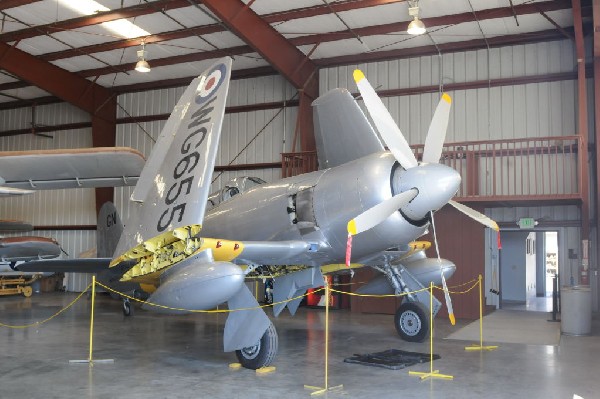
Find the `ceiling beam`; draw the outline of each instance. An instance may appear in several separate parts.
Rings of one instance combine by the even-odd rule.
[[[492,48],[541,42],[566,40],[562,33],[553,29],[544,31],[523,34],[507,35],[492,37],[485,39],[474,39],[466,41],[445,43],[441,44],[417,47],[380,51],[318,59],[314,61],[319,67],[329,67],[387,60],[409,58],[433,55],[438,55],[439,52],[446,53],[484,49],[488,47]],[[573,31],[573,28],[566,28],[567,31]]]
[[[103,106],[115,95],[111,91],[74,73],[65,70],[35,57],[13,46],[0,42],[0,68],[72,104],[93,115],[110,120],[116,118]]]
[[[40,1],[41,0],[4,0],[0,2],[0,10],[2,10],[23,6],[32,3]]]
[[[487,43],[482,39],[475,39],[466,41],[449,43],[439,46],[446,53],[475,50],[487,48],[488,42],[491,47],[498,47],[550,41],[565,40],[564,36],[555,29],[527,34],[507,35],[489,38]],[[438,55],[438,49],[434,45],[405,49],[400,49],[356,54],[326,58],[314,60],[314,63],[320,67],[330,67],[368,62],[372,62],[388,60],[433,55]],[[196,76],[118,86],[112,88],[114,92],[121,93],[132,92],[165,88],[185,86]],[[232,79],[242,79],[277,74],[276,70],[269,66],[237,70],[232,71]],[[0,91],[21,88],[29,86],[27,82],[8,82],[0,85]],[[37,100],[9,102],[18,106],[25,105]],[[217,55],[207,52],[202,54],[205,59],[216,58]],[[1,110],[4,103],[0,103]],[[572,28],[566,29],[572,32]]]
[[[205,35],[226,30],[219,24],[215,24],[183,29],[152,35],[142,38],[120,40],[40,55],[43,60],[48,61],[137,46],[141,45],[142,41],[146,44],[157,43],[199,35]],[[513,10],[510,6],[479,11],[474,14],[470,12],[448,16],[425,19],[428,27],[462,23],[485,19],[507,17],[512,16]],[[331,13],[331,9],[325,5],[321,5],[265,15],[261,17],[270,24],[296,19],[327,14]],[[515,6],[514,11],[519,15],[548,12],[572,8],[568,2],[547,1],[539,3],[527,4]],[[350,0],[331,4],[332,9],[336,12],[375,6],[405,0]],[[338,40],[356,37],[346,30],[327,34],[308,35],[291,42],[297,45],[308,44]],[[406,30],[408,22],[399,22],[399,23],[380,25],[355,29],[352,31],[362,36],[400,32]],[[586,11],[591,14],[591,9]]]
[[[211,24],[202,26],[186,28],[173,31],[150,35],[143,38],[125,39],[103,43],[45,54],[40,56],[43,59],[49,61],[83,55],[137,46],[141,45],[142,41],[146,44],[159,43],[164,41],[173,40],[194,36],[200,36],[224,31],[226,30],[221,24]],[[354,10],[388,4],[403,2],[407,0],[345,0],[327,5],[320,5],[261,15],[262,19],[271,24],[297,19],[329,14],[333,12],[338,12]]]
[[[85,16],[56,22],[49,24],[35,26],[28,28],[0,34],[0,41],[9,42],[17,41],[42,35],[80,28],[120,19],[136,17],[163,11],[185,7],[189,7],[190,3],[186,0],[158,0],[147,3],[144,3],[136,5],[103,12],[99,12],[93,15]]]
[[[249,7],[240,0],[202,0],[203,4],[221,20],[227,27],[231,31],[249,45],[285,77],[298,90],[314,99],[318,96],[318,70],[313,62]]]
[[[345,39],[355,38],[355,34],[362,36],[382,35],[402,32],[406,30],[409,22],[399,22],[397,23],[376,25],[353,29],[351,33],[347,30],[328,33],[308,35],[290,39],[289,42],[296,46],[317,44]],[[509,7],[502,7],[478,11],[474,14],[470,12],[425,19],[426,25],[431,29],[437,26],[442,26],[513,16],[513,8]],[[216,58],[226,55],[232,56],[250,53],[253,49],[248,46],[239,46],[231,48],[200,52],[158,59],[149,60],[152,66],[165,66],[188,62],[194,62]],[[542,3],[515,5],[514,10],[518,15],[536,14],[542,11],[546,12],[566,9],[570,9],[570,3],[563,1],[547,1]],[[109,74],[119,71],[123,72],[135,69],[135,63],[124,64],[79,71],[80,76],[91,77]],[[586,7],[583,14],[591,17],[591,7]],[[405,40],[411,40],[411,36],[407,35]],[[530,35],[524,32],[525,36]],[[318,60],[313,62],[320,63]]]

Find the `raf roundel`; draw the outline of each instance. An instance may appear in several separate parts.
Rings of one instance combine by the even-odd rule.
[[[196,104],[201,104],[205,102],[211,98],[212,94],[216,92],[225,78],[226,74],[226,66],[223,64],[219,64],[212,69],[201,82],[198,88],[197,93],[198,93],[195,99]]]

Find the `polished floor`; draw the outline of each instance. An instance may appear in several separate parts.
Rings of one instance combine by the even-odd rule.
[[[95,314],[94,347],[93,358],[98,359],[115,359],[113,364],[70,364],[68,360],[87,359],[89,351],[89,301],[84,297],[70,309],[44,324],[18,329],[0,327],[0,347],[2,354],[0,365],[0,398],[28,397],[33,398],[310,398],[310,392],[303,385],[324,386],[324,340],[325,316],[322,310],[301,308],[296,318],[285,315],[274,320],[280,339],[279,353],[275,361],[276,372],[260,375],[247,369],[233,370],[227,366],[235,360],[235,355],[221,352],[224,314],[173,316],[155,314],[137,309],[134,317],[124,318],[119,302],[100,294]],[[416,344],[403,342],[396,336],[391,316],[354,314],[346,311],[331,311],[330,323],[329,387],[343,384],[343,389],[326,393],[319,397],[385,398],[572,398],[574,393],[586,399],[597,398],[600,391],[598,360],[600,356],[600,322],[594,318],[592,335],[585,337],[562,336],[559,346],[503,344],[494,352],[465,352],[464,347],[468,342],[442,339],[469,321],[458,320],[459,327],[451,327],[446,320],[436,319],[434,351],[442,357],[433,364],[441,373],[454,376],[454,380],[422,380],[408,374],[408,370],[390,370],[346,363],[342,360],[356,353],[370,353],[394,348],[429,353],[429,343]],[[74,299],[74,294],[46,293],[27,299],[18,296],[0,298],[0,323],[23,325],[46,319]],[[429,371],[429,363],[409,367],[415,371]]]

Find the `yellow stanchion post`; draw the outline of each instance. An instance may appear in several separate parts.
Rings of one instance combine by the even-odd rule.
[[[325,280],[325,288],[326,304],[325,309],[326,313],[325,330],[325,382],[324,387],[321,387],[305,385],[305,389],[311,389],[316,391],[311,393],[311,396],[318,395],[322,394],[328,391],[337,390],[343,389],[343,385],[339,385],[334,387],[329,387],[328,382],[328,360],[329,338],[329,307],[331,296],[329,284],[328,280]]]
[[[480,336],[480,340],[479,345],[474,345],[465,347],[465,350],[470,351],[482,351],[484,350],[489,351],[494,350],[498,348],[498,346],[484,346],[483,343],[483,305],[482,282],[482,277],[481,273],[478,277],[479,291],[479,300],[480,308],[479,306]]]
[[[429,378],[433,378],[446,379],[452,380],[454,376],[441,374],[440,375],[439,370],[433,370],[433,341],[434,331],[433,298],[433,282],[430,282],[430,372],[421,372],[409,371],[409,375],[421,376],[419,377],[422,380]]]
[[[96,276],[93,274],[92,283],[91,306],[90,326],[89,343],[89,354],[88,359],[82,360],[70,360],[69,363],[88,363],[91,367],[95,363],[114,363],[114,359],[103,359],[93,360],[93,335],[94,321],[95,299]]]

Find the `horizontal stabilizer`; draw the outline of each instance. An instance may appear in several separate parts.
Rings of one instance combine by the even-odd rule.
[[[274,279],[273,306],[273,311],[275,316],[279,315],[283,309],[287,306],[291,314],[294,315],[300,303],[302,298],[298,298],[291,301],[288,300],[304,294],[307,289],[322,286],[324,282],[320,269],[315,267],[302,270],[298,272],[287,274]]]
[[[229,352],[256,345],[267,329],[270,325],[270,321],[266,314],[259,306],[258,302],[245,284],[228,302],[228,306],[230,310],[241,309],[229,313],[226,321],[224,333],[224,351]]]

